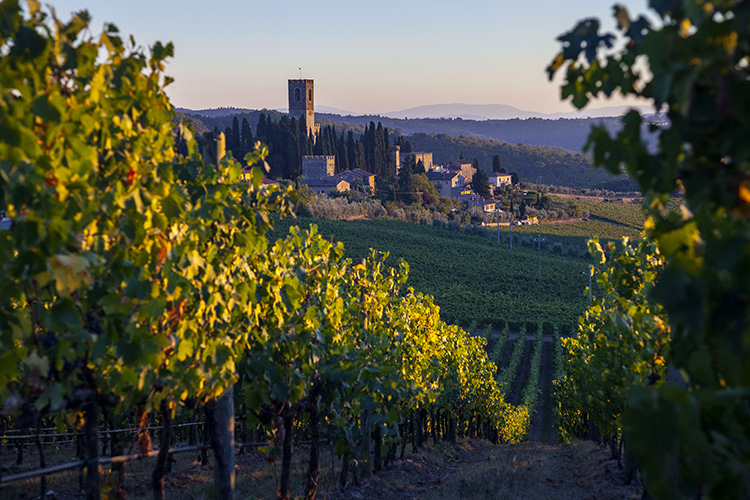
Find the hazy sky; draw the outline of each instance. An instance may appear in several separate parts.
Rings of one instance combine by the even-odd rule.
[[[541,112],[571,111],[572,105],[560,101],[559,84],[548,82],[544,69],[560,48],[555,38],[584,17],[599,17],[607,28],[612,28],[611,8],[616,0],[539,0],[535,1],[479,0],[367,0],[287,0],[225,0],[218,2],[187,0],[50,0],[59,17],[66,19],[73,10],[89,9],[97,33],[104,22],[114,22],[123,34],[132,34],[140,45],[147,46],[159,41],[175,43],[175,54],[166,71],[176,81],[167,88],[174,106],[198,109],[225,106],[272,109],[286,107],[288,78],[302,77],[315,79],[316,106],[328,106],[356,113],[386,113],[420,105],[446,103],[507,104],[526,110]],[[621,1],[633,14],[646,12],[647,0]],[[595,107],[623,103],[619,100],[597,103]]]

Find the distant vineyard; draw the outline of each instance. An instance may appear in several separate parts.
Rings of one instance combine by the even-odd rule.
[[[513,227],[511,231],[524,234],[538,234],[582,238],[586,239],[597,236],[601,239],[608,240],[619,240],[625,236],[634,239],[640,237],[641,230],[623,225],[601,220],[590,220],[586,221],[578,221],[566,223],[546,224]]]
[[[542,283],[538,283],[540,255],[535,247],[521,245],[519,239],[511,252],[506,239],[498,246],[495,240],[440,228],[392,220],[331,221],[300,218],[282,220],[275,234],[283,234],[287,225],[297,224],[304,228],[315,222],[324,237],[342,241],[345,245],[347,256],[357,258],[368,254],[370,248],[390,252],[389,262],[393,265],[400,259],[407,261],[410,267],[409,285],[421,292],[432,295],[444,321],[466,325],[475,320],[479,325],[508,323],[513,331],[525,323],[532,332],[540,322],[548,332],[556,324],[566,331],[576,324],[578,317],[586,307],[585,292],[589,280],[584,275],[588,268],[588,260],[579,256],[585,253],[585,242],[580,238],[559,243],[560,253],[555,253],[553,241],[546,242],[541,254]]]

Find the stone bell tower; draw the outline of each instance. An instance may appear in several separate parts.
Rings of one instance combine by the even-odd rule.
[[[308,134],[316,134],[314,110],[314,84],[312,79],[302,79],[294,80],[290,79],[288,82],[289,100],[289,116],[299,120],[302,116],[306,121]]]

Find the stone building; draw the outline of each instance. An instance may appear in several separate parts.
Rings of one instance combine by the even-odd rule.
[[[448,172],[430,171],[426,174],[428,179],[435,187],[440,195],[447,198],[457,197],[461,192],[461,188],[465,187],[465,180],[461,174],[457,172]]]
[[[430,171],[433,167],[433,154],[425,152],[408,152],[400,154],[400,163],[399,168],[409,158],[414,158],[415,165],[422,161],[425,171]]]
[[[466,180],[466,182],[471,182],[473,178],[474,173],[476,173],[476,169],[472,165],[472,163],[466,160],[461,159],[457,160],[453,160],[448,166],[448,170],[455,172],[459,172]]]
[[[289,116],[298,119],[305,118],[308,134],[317,134],[320,127],[315,125],[314,102],[314,84],[312,79],[300,79],[296,80],[290,79],[288,82],[288,100]]]
[[[393,162],[392,164],[395,170],[395,174],[398,175],[398,172],[400,168],[401,163],[400,158],[400,146],[396,145],[395,145],[391,147]]]
[[[488,178],[491,190],[493,193],[497,190],[501,189],[512,184],[512,176],[509,174],[493,172],[488,175]]]
[[[317,179],[303,179],[301,183],[307,185],[310,191],[315,193],[328,195],[334,190],[341,192],[348,191],[350,188],[350,183],[338,176],[332,176],[334,177],[329,177]]]
[[[353,186],[358,183],[370,193],[374,193],[375,189],[375,175],[362,169],[354,169],[352,170],[347,170],[340,173],[339,176]]]
[[[302,156],[302,175],[307,179],[320,179],[333,176],[335,172],[335,156],[329,155],[314,155],[310,156]]]

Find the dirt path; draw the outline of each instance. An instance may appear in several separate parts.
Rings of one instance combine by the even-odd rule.
[[[495,446],[480,440],[465,440],[453,447],[428,448],[396,464],[378,476],[367,480],[343,493],[333,492],[326,497],[332,500],[383,500],[532,499],[574,500],[584,499],[609,500],[638,499],[642,493],[641,485],[623,486],[617,462],[610,459],[608,452],[589,442],[576,442],[563,446],[558,446],[529,442],[516,445]]]

